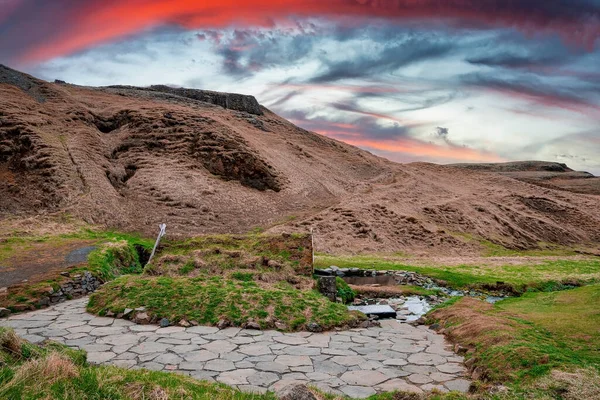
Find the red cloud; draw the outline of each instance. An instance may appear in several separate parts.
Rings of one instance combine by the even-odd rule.
[[[0,53],[4,43],[19,60],[34,62],[70,53],[156,26],[167,24],[174,24],[188,29],[205,28],[218,28],[233,25],[269,27],[294,17],[323,17],[333,19],[349,18],[353,19],[376,18],[400,21],[410,19],[443,19],[459,26],[493,27],[502,26],[516,27],[527,32],[547,31],[561,34],[566,40],[592,46],[600,33],[600,11],[597,7],[585,2],[569,2],[558,0],[523,0],[517,1],[473,0],[259,0],[242,2],[235,0],[140,0],[125,1],[93,0],[78,3],[56,0],[35,4],[20,0],[7,3],[16,7],[12,14],[18,21],[2,34],[14,41],[26,35],[25,51],[21,52],[8,40],[0,41]],[[11,15],[11,11],[1,10],[0,15],[0,24],[3,16]]]

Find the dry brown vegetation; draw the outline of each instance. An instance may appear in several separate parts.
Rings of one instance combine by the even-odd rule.
[[[566,400],[600,399],[600,372],[591,368],[581,369],[571,372],[567,372],[558,370],[554,370],[546,377],[537,382],[536,387],[545,391],[550,395],[559,395],[561,399]]]
[[[464,298],[451,307],[443,308],[435,311],[429,315],[430,318],[442,321],[442,325],[447,326],[443,331],[451,340],[466,346],[474,347],[480,345],[487,347],[508,343],[513,337],[515,330],[514,324],[508,319],[498,316],[489,314],[493,309],[493,305],[477,299],[469,298]]]

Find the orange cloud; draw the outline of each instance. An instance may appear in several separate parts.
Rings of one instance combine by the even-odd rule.
[[[191,29],[237,25],[271,27],[276,23],[296,17],[324,17],[332,19],[349,18],[382,18],[392,20],[415,19],[444,19],[458,25],[479,26],[503,26],[518,27],[525,31],[544,31],[557,32],[568,40],[592,47],[600,32],[598,9],[592,5],[581,3],[576,6],[549,0],[526,2],[500,2],[493,0],[466,1],[462,0],[260,0],[242,2],[235,0],[139,0],[122,1],[92,0],[83,2],[70,2],[62,8],[55,6],[63,0],[52,0],[51,4],[28,5],[20,2],[13,3],[18,5],[25,4],[27,19],[3,34],[17,38],[21,35],[28,35],[27,47],[19,55],[21,60],[35,62],[80,50],[159,25],[174,24]],[[29,15],[37,15],[38,22],[52,20],[52,29],[40,30],[36,38],[36,19]]]
[[[378,141],[360,136],[352,133],[348,134],[336,132],[320,131],[321,134],[339,139],[349,144],[366,149],[395,153],[405,153],[411,156],[427,157],[441,159],[476,162],[501,162],[507,160],[495,154],[479,151],[465,147],[453,146],[442,146],[409,138],[401,138],[389,140],[380,140]]]

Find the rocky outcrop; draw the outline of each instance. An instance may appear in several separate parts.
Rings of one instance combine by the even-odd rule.
[[[184,88],[175,88],[163,85],[153,85],[146,88],[127,86],[115,85],[108,88],[121,89],[130,89],[150,91],[169,94],[217,105],[227,109],[245,112],[256,115],[262,115],[264,114],[258,102],[254,96],[234,93],[228,93],[205,90]]]
[[[49,289],[47,296],[40,298],[38,305],[42,307],[58,303],[75,298],[81,297],[85,295],[93,292],[100,287],[101,283],[100,280],[95,277],[88,271],[85,271],[81,274],[72,275],[71,279],[62,284],[58,290]]]

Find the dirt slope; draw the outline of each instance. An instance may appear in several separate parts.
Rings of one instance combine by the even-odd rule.
[[[260,106],[253,97],[156,86],[148,88],[119,87],[93,88],[42,81],[0,66],[0,216],[26,216],[41,212],[66,211],[89,222],[153,234],[158,223],[167,222],[169,235],[187,236],[201,233],[244,232],[260,226],[275,231],[316,229],[318,250],[347,252],[379,251],[440,252],[447,254],[477,253],[479,246],[456,237],[457,232],[469,233],[512,247],[533,248],[540,242],[597,244],[600,240],[600,214],[597,197],[543,188],[498,175],[431,164],[396,164],[346,144],[303,130]]]

